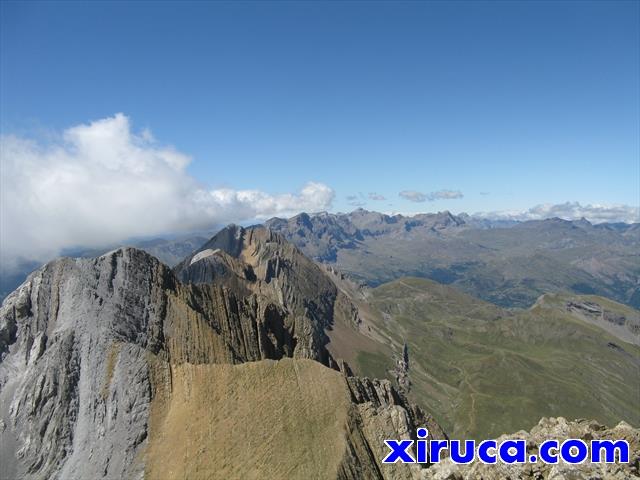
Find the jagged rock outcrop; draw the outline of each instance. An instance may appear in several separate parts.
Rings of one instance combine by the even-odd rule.
[[[377,478],[374,472],[367,471],[367,467],[376,467],[384,478],[403,479],[421,479],[425,466],[398,464],[381,465],[380,460],[388,454],[383,440],[391,438],[416,439],[416,426],[429,428],[430,438],[439,439],[447,439],[446,435],[431,415],[427,414],[418,407],[407,402],[404,396],[392,386],[389,381],[348,376],[347,381],[351,399],[355,405],[349,422],[349,454],[341,465],[341,478],[350,479]]]
[[[262,227],[245,228],[231,225],[220,232],[201,248],[174,268],[175,273],[181,282],[199,285],[223,282],[227,287],[241,295],[253,295],[257,298],[267,299],[281,308],[284,315],[284,326],[296,343],[293,357],[315,359],[327,365],[336,364],[324,347],[329,340],[324,331],[333,323],[338,291],[333,282],[324,274],[320,268],[280,235]]]
[[[571,438],[582,439],[588,443],[592,440],[602,439],[617,440],[626,440],[630,446],[630,460],[628,464],[618,462],[611,464],[585,462],[581,464],[568,464],[561,462],[555,465],[549,465],[542,462],[519,464],[502,464],[488,465],[477,461],[468,465],[454,465],[449,458],[423,472],[427,480],[462,480],[482,478],[486,480],[521,479],[551,480],[572,479],[580,480],[587,479],[627,480],[625,479],[640,478],[640,430],[622,422],[613,428],[608,428],[594,421],[584,420],[567,421],[564,417],[544,418],[529,432],[523,431],[499,437],[498,442],[509,439],[525,439],[527,443],[527,452],[538,455],[538,446],[546,440],[551,439],[562,441]]]
[[[205,417],[175,417],[191,422],[206,426],[198,436],[188,437],[188,455],[203,455],[200,441],[216,446],[213,418],[221,418],[208,406],[209,390],[197,397],[198,379],[210,376],[214,384],[224,368],[292,357],[294,363],[275,367],[274,376],[288,378],[284,392],[297,391],[308,405],[294,414],[313,416],[339,400],[331,392],[344,392],[345,416],[339,423],[334,448],[337,453],[335,478],[390,478],[389,471],[380,465],[381,436],[400,437],[414,430],[424,415],[387,383],[352,377],[348,366],[328,354],[325,329],[330,327],[335,311],[348,311],[335,286],[322,271],[279,236],[264,229],[242,229],[235,227],[227,229],[173,271],[151,256],[134,248],[119,249],[94,259],[59,259],[34,272],[20,288],[7,297],[0,310],[0,477],[27,479],[159,478],[158,470],[151,469],[152,446],[177,444],[179,432],[161,423],[172,418],[165,408],[194,410]],[[285,428],[285,433],[295,440],[300,432],[288,429],[291,414],[276,403],[271,410],[254,412],[268,428]],[[319,374],[316,389],[324,387],[319,379],[327,377],[333,386],[322,403],[306,398],[314,392],[300,383],[313,381],[313,375],[299,376],[302,369],[325,369],[331,374]],[[227,428],[242,436],[244,426],[226,423]],[[206,472],[224,471],[224,463],[208,465]],[[257,389],[247,399],[268,396],[270,391]],[[190,460],[177,466],[176,475],[184,478],[184,465],[193,465]],[[240,390],[237,397],[220,397],[223,402],[242,401]],[[322,453],[300,461],[320,462]],[[270,462],[256,463],[256,469],[267,468]],[[302,366],[295,362],[310,362],[318,367]],[[199,478],[212,478],[202,471]],[[192,373],[199,367],[201,378]]]
[[[591,301],[578,301],[570,300],[565,303],[567,311],[588,322],[599,326],[622,340],[640,345],[640,313],[632,309],[629,317],[624,313],[608,310],[598,303]]]
[[[405,340],[403,344],[402,353],[401,355],[395,355],[395,368],[392,372],[399,390],[406,394],[410,393],[411,385],[411,381],[409,377],[409,356],[408,345]]]

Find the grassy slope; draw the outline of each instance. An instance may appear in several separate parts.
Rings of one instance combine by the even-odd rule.
[[[235,365],[180,365],[172,368],[170,388],[153,401],[149,445],[146,455],[146,476],[151,479],[274,478],[334,478],[346,447],[345,429],[350,401],[346,383],[340,374],[313,361],[285,359],[280,361],[264,361]]]
[[[531,309],[532,313],[544,316],[549,309],[566,312],[578,320],[605,330],[621,341],[640,346],[640,311],[606,298],[594,295],[546,294],[539,298]],[[582,304],[587,303],[598,305],[602,313],[594,314],[586,314],[574,308],[568,310],[566,306],[570,303]]]
[[[452,288],[425,279],[405,278],[375,288],[369,301],[378,314],[372,318],[381,335],[388,337],[397,350],[405,338],[409,345],[414,399],[433,414],[454,437],[489,438],[506,432],[529,428],[544,416],[586,417],[610,424],[623,420],[635,425],[640,423],[640,348],[619,341],[598,328],[584,323],[559,309],[548,309],[537,311],[508,311],[459,292]],[[392,365],[383,355],[364,353],[358,356],[358,367],[366,375],[379,375]],[[608,346],[613,341],[619,348]]]

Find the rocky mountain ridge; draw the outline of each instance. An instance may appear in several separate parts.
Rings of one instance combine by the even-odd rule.
[[[410,217],[399,215],[392,216],[360,209],[348,214],[300,214],[287,220],[276,218],[266,221],[265,225],[278,232],[313,259],[334,266],[359,281],[373,287],[402,277],[415,276],[453,285],[469,294],[501,306],[529,308],[540,295],[551,292],[600,295],[640,309],[640,231],[637,224],[592,224],[586,220],[569,221],[556,218],[509,224],[487,224],[466,215],[455,216],[448,212],[421,214]]]
[[[166,457],[154,457],[149,445],[172,445],[179,432],[171,428],[174,411],[209,409],[200,403],[208,398],[194,396],[196,368],[208,369],[214,379],[222,367],[280,360],[273,368],[278,375],[310,370],[309,361],[334,367],[326,382],[343,398],[343,419],[329,439],[336,446],[334,478],[418,478],[419,469],[390,470],[380,464],[381,436],[409,436],[419,424],[430,424],[434,432],[444,435],[432,418],[408,402],[389,382],[356,378],[344,363],[328,354],[324,329],[331,320],[338,292],[321,270],[275,234],[263,229],[229,228],[211,240],[227,250],[187,259],[173,271],[141,250],[123,248],[93,259],[59,259],[34,272],[27,281],[4,301],[0,311],[0,414],[2,421],[0,452],[3,477],[31,479],[142,478],[150,475]],[[204,458],[242,425],[229,425],[229,432],[217,438],[210,429],[200,432]],[[288,423],[285,411],[275,410],[257,420],[271,427]],[[298,391],[305,400],[309,395],[295,373],[287,390]],[[309,407],[299,414],[314,419],[322,406],[307,400],[303,402]],[[268,391],[258,391],[249,398],[269,396]],[[280,468],[291,468],[285,455]],[[210,463],[208,472],[223,466]],[[202,472],[190,478],[209,478]],[[180,282],[195,277],[199,283]]]

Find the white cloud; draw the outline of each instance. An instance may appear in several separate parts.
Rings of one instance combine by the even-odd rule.
[[[368,197],[370,200],[379,201],[383,201],[387,199],[382,195],[375,192],[369,192]]]
[[[583,205],[578,202],[566,202],[559,204],[541,204],[524,211],[503,211],[479,213],[474,214],[474,216],[493,219],[506,219],[523,221],[530,220],[538,220],[556,217],[568,220],[576,220],[584,217],[592,223],[615,222],[619,222],[632,223],[640,221],[640,208],[627,205],[609,205],[591,204]]]
[[[427,195],[423,193],[417,191],[409,190],[405,190],[398,193],[400,197],[413,202],[420,203],[427,201]]]
[[[428,200],[429,201],[452,199],[458,199],[463,198],[463,194],[459,191],[447,190],[442,190],[428,193],[424,193],[412,190],[400,191],[399,195],[400,197],[410,201],[418,203],[422,203]]]
[[[41,260],[57,255],[62,248],[74,246],[100,246],[121,241],[129,237],[154,235],[176,231],[211,228],[215,224],[290,215],[302,211],[313,212],[330,208],[334,197],[334,191],[324,184],[309,182],[299,192],[274,195],[256,190],[206,189],[185,171],[191,158],[173,148],[157,144],[149,130],[133,133],[127,116],[118,114],[112,117],[67,129],[58,141],[43,145],[34,140],[11,136],[0,137],[0,157],[2,188],[0,200],[0,249],[4,264],[18,257]]]
[[[427,195],[428,200],[432,201],[436,200],[445,199],[458,199],[463,198],[463,194],[459,191],[447,190],[439,190],[441,191],[432,192]]]

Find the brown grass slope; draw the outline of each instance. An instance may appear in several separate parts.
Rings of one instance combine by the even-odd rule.
[[[350,398],[347,386],[341,374],[314,361],[285,359],[280,361],[267,360],[236,365],[181,365],[173,367],[171,395],[159,395],[152,405],[151,432],[146,459],[146,477],[151,479],[276,478],[335,478],[346,449],[345,437]]]

